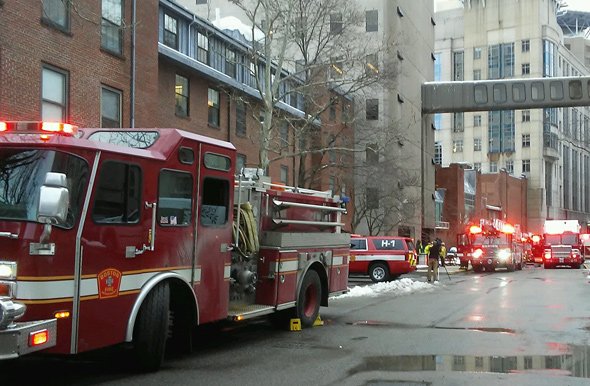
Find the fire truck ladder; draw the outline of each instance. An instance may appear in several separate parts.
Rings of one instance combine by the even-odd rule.
[[[326,221],[295,220],[277,218],[273,218],[273,222],[276,224],[292,224],[309,225],[333,227],[337,227],[337,232],[335,233],[340,233],[340,228],[345,225],[340,220],[340,214],[347,209],[338,207],[330,207],[326,206],[292,202],[282,201],[273,198],[273,204],[280,208],[291,207],[299,207],[303,208],[314,209],[325,212],[338,212],[338,221],[334,222]]]

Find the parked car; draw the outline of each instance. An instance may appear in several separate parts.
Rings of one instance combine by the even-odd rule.
[[[373,282],[380,282],[397,279],[400,275],[415,271],[416,265],[417,257],[413,240],[407,237],[385,236],[369,236],[351,235],[351,244],[349,273],[368,275]]]

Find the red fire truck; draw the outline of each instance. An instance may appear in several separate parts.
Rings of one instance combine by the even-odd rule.
[[[347,291],[350,236],[341,232],[342,202],[328,193],[275,185],[257,173],[234,179],[235,149],[230,143],[174,129],[81,129],[65,124],[29,122],[0,122],[0,359],[15,358],[41,349],[49,353],[74,354],[121,343],[128,343],[142,369],[157,370],[167,348],[190,349],[193,327],[228,318],[237,321],[273,313],[299,318],[302,327],[310,327],[317,318],[320,305],[327,305],[329,296]]]
[[[581,265],[584,261],[581,251],[582,243],[581,244],[580,233],[581,227],[578,220],[546,220],[544,224],[544,233],[543,242],[544,240],[543,264],[545,269],[554,268],[559,265],[566,265],[576,269],[581,267]]]
[[[471,262],[474,272],[489,271],[493,271],[497,268],[506,268],[508,271],[521,270],[524,263],[523,258],[523,249],[520,236],[514,226],[498,220],[488,220],[482,219],[478,224],[469,226],[468,232],[459,235],[458,239],[461,243],[461,251]],[[464,257],[461,262],[462,266],[467,264],[463,262]]]

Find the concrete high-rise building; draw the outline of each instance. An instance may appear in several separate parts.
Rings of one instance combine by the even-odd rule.
[[[590,218],[590,110],[585,107],[526,110],[441,114],[434,116],[436,162],[444,166],[459,162],[467,162],[483,173],[497,173],[503,169],[515,176],[528,179],[528,231],[539,232],[545,219],[578,219],[586,223]],[[579,37],[565,38],[557,20],[562,4],[559,0],[470,0],[436,13],[435,50],[435,81],[461,81],[568,76],[587,76],[590,72],[585,54],[589,42]]]
[[[433,80],[434,38],[434,1],[388,0],[356,0],[359,12],[365,18],[358,32],[367,47],[383,45],[394,49],[378,53],[380,66],[391,65],[395,75],[387,85],[379,84],[362,90],[354,95],[356,116],[354,123],[356,140],[366,138],[366,143],[359,143],[357,149],[368,149],[357,153],[355,170],[364,169],[372,163],[379,164],[380,169],[368,174],[357,174],[354,187],[349,188],[348,194],[354,191],[355,208],[364,200],[374,212],[374,218],[360,222],[353,231],[360,233],[400,234],[418,238],[433,236],[435,227],[434,216],[434,137],[430,115],[423,120],[421,116],[421,83]],[[220,28],[239,28],[238,20],[246,26],[250,23],[244,12],[227,0],[175,0],[180,4],[201,17],[206,18]],[[372,227],[370,222],[378,216],[384,216],[383,227]],[[386,139],[377,140],[374,135],[380,129]],[[338,13],[340,9],[334,9],[332,13]]]

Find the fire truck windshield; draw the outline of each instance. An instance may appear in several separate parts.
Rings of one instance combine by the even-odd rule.
[[[550,245],[556,245],[560,244],[567,245],[574,245],[578,244],[578,234],[545,234],[545,244]]]
[[[57,225],[67,228],[72,228],[78,215],[87,181],[88,175],[88,165],[83,159],[67,153],[49,150],[13,149],[0,149],[0,220],[36,221],[40,190],[47,172],[53,172],[64,173],[67,178],[70,200],[66,223]]]
[[[504,245],[509,243],[508,237],[509,236],[503,233],[499,233],[496,235],[484,235],[478,234],[474,239],[474,245]]]

